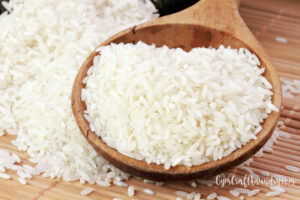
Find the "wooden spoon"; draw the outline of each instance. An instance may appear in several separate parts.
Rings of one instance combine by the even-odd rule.
[[[263,74],[273,86],[273,104],[279,108],[281,105],[281,90],[280,81],[276,70],[271,63],[269,58],[259,43],[247,27],[238,12],[238,3],[233,0],[203,0],[190,7],[178,13],[156,19],[156,20],[130,28],[117,34],[101,44],[100,46],[108,45],[111,43],[134,43],[142,41],[148,44],[155,44],[159,46],[167,45],[171,48],[180,47],[187,51],[195,47],[207,47],[211,46],[217,48],[221,45],[230,46],[233,48],[248,48],[251,52],[256,54],[261,62],[261,67],[265,67],[265,73]],[[95,149],[99,153],[112,164],[126,172],[145,178],[162,181],[170,180],[189,179],[215,175],[231,168],[241,163],[249,158],[261,148],[270,137],[274,129],[279,116],[279,112],[272,112],[263,123],[262,131],[257,135],[257,139],[251,141],[241,148],[220,160],[208,162],[200,165],[195,165],[190,167],[182,165],[165,169],[163,165],[149,164],[126,156],[107,146],[94,132],[90,130],[89,124],[84,118],[83,113],[86,108],[85,103],[81,101],[81,90],[86,86],[81,82],[87,73],[88,68],[92,66],[94,56],[99,54],[94,50],[83,64],[75,80],[72,93],[72,107],[74,116],[79,127],[84,136]]]

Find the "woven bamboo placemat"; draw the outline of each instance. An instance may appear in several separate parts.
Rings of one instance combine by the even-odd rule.
[[[211,187],[198,183],[196,187],[191,187],[187,182],[166,183],[162,186],[151,185],[132,177],[127,183],[134,186],[137,194],[133,198],[127,197],[127,187],[112,186],[107,188],[95,185],[93,184],[94,192],[87,196],[80,195],[81,190],[91,185],[82,185],[77,182],[66,182],[56,179],[43,178],[42,176],[36,176],[29,180],[27,185],[21,185],[17,180],[17,174],[11,170],[6,171],[12,176],[11,180],[0,179],[0,200],[49,200],[55,199],[74,200],[80,199],[84,200],[93,199],[112,199],[116,197],[123,199],[176,199],[175,191],[180,190],[188,192],[192,192],[201,193],[202,199],[214,192],[220,195],[234,199],[240,199],[229,194],[229,190],[240,186],[231,186],[227,183],[224,188],[215,185]],[[292,79],[300,79],[300,1],[294,0],[244,0],[241,5],[240,10],[242,16],[249,27],[264,47],[269,54],[281,77]],[[260,174],[260,170],[269,171],[271,175],[279,174],[285,176],[290,183],[281,185],[287,192],[275,197],[265,197],[265,194],[270,191],[268,184],[261,184],[258,186],[248,186],[248,189],[260,188],[260,192],[254,197],[249,197],[245,196],[245,199],[288,199],[295,200],[300,199],[300,173],[287,170],[284,166],[289,165],[300,167],[300,96],[294,96],[293,98],[283,98],[283,106],[280,119],[284,124],[280,126],[280,130],[288,132],[290,136],[287,137],[280,135],[274,144],[272,152],[264,152],[262,157],[253,157],[253,161],[249,167],[255,173],[259,175],[261,179],[270,180],[270,177],[265,177]],[[19,151],[10,142],[16,137],[9,135],[0,138],[0,149],[7,149],[11,152],[15,153],[22,158],[22,164],[32,164],[28,161],[29,157],[25,152]],[[226,173],[233,175],[238,178],[242,178],[250,174],[244,169],[236,168]],[[154,196],[149,195],[142,192],[145,187],[151,189],[156,192]],[[283,37],[287,39],[288,43],[280,43],[276,41],[276,37]]]

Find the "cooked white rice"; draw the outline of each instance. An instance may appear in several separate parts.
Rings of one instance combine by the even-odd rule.
[[[136,44],[113,44],[109,46],[99,48],[101,55],[95,57],[93,65],[88,71],[88,75],[84,80],[86,87],[82,91],[82,99],[86,104],[85,118],[90,122],[90,128],[111,147],[128,156],[151,163],[164,164],[166,168],[180,164],[189,165],[201,164],[208,161],[221,159],[226,154],[230,153],[255,138],[257,133],[261,131],[261,124],[272,110],[279,111],[271,102],[272,93],[270,84],[262,74],[265,68],[259,68],[259,60],[246,49],[235,49],[220,47],[219,49],[207,48],[196,48],[187,53],[181,49],[170,49],[165,46],[160,48],[140,42]]]
[[[153,19],[157,16],[156,11],[150,0],[94,0],[12,0],[7,4],[12,11],[9,15],[6,11],[0,17],[0,66],[0,118],[1,136],[6,131],[10,134],[19,134],[14,142],[20,150],[25,150],[31,157],[30,161],[39,163],[34,169],[36,173],[45,172],[44,176],[59,177],[67,181],[78,180],[82,183],[86,182],[93,183],[97,180],[110,181],[109,179],[105,179],[108,172],[115,171],[114,177],[128,178],[127,174],[121,172],[110,165],[101,157],[94,150],[83,137],[72,115],[70,98],[73,82],[79,68],[93,49],[110,36],[129,26]]]

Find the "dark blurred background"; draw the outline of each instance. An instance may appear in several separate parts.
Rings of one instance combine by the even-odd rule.
[[[176,12],[181,10],[192,5],[193,4],[199,0],[151,0],[159,11],[160,16],[162,16]],[[0,13],[4,12],[5,10],[3,6],[2,5],[2,1],[10,1],[8,0],[0,0],[1,3],[0,8]]]
[[[192,5],[198,1],[199,0],[151,0],[159,11],[160,16],[162,16],[173,13],[177,12],[183,9]]]

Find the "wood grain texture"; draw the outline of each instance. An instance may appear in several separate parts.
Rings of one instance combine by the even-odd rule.
[[[240,8],[240,12],[246,23],[261,43],[271,57],[272,62],[277,68],[281,77],[300,79],[300,11],[300,1],[294,0],[243,0]],[[59,180],[45,178],[37,176],[30,180],[28,185],[20,185],[16,179],[17,175],[12,171],[7,172],[12,175],[12,180],[6,180],[0,179],[0,199],[3,200],[51,200],[55,199],[74,200],[91,200],[93,199],[110,200],[116,197],[124,199],[133,199],[127,196],[127,188],[114,186],[107,188],[96,186],[92,186],[96,191],[88,196],[81,196],[80,191],[90,185],[82,185],[77,182],[63,182]],[[299,199],[300,183],[299,178],[294,177],[295,174],[283,168],[282,163],[288,163],[299,167],[300,157],[299,151],[295,151],[291,146],[281,144],[290,144],[291,140],[298,143],[300,140],[300,129],[293,128],[285,125],[280,129],[291,133],[291,137],[290,141],[286,141],[281,136],[278,138],[279,142],[274,145],[272,153],[267,153],[261,158],[254,157],[254,161],[250,167],[255,171],[265,170],[270,171],[272,175],[277,174],[281,174],[294,178],[296,184],[290,184],[282,186],[288,191],[286,193],[274,198],[266,198],[265,193],[271,191],[265,186],[259,186],[262,192],[254,197],[246,197],[245,199],[253,200],[258,199],[282,200],[286,199],[295,200]],[[163,186],[156,186],[144,183],[136,178],[128,180],[128,184],[133,185],[137,191],[134,199],[159,199],[166,200],[176,199],[175,190],[182,190],[188,192],[201,192],[203,199],[209,194],[214,192],[232,199],[237,199],[227,192],[234,187],[226,185],[225,188],[215,187],[209,187],[199,184],[194,188],[183,182],[167,183]],[[0,149],[4,148],[16,153],[22,158],[24,163],[29,163],[26,153],[18,151],[10,142],[15,136],[0,137]],[[292,99],[283,99],[283,103],[288,110],[293,110],[294,106],[300,103],[300,97],[296,97]],[[281,36],[288,39],[288,44],[282,44],[275,41],[275,36]],[[156,191],[156,195],[152,196],[142,193],[143,188],[149,188]],[[236,169],[227,172],[231,173],[235,172],[237,176],[243,177],[246,172]],[[258,188],[252,186],[249,188]]]

